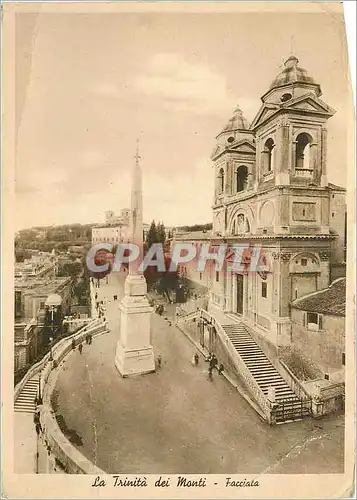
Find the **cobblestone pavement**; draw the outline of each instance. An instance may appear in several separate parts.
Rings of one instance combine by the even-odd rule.
[[[338,416],[316,421],[309,419],[303,421],[271,427],[264,422],[228,382],[216,374],[211,383],[207,376],[207,364],[201,358],[198,367],[193,367],[191,363],[193,348],[188,339],[174,326],[169,326],[165,319],[154,314],[152,323],[153,343],[156,355],[162,355],[162,368],[155,373],[128,379],[121,378],[114,365],[115,349],[119,334],[119,299],[123,292],[124,275],[110,277],[108,285],[102,285],[98,290],[100,300],[108,299],[106,313],[111,333],[96,338],[90,346],[84,345],[83,353],[73,352],[65,361],[56,386],[60,411],[68,428],[77,432],[83,442],[77,449],[106,472],[135,474],[164,473],[206,474],[211,473],[231,474],[236,473],[334,473],[343,472],[344,417]],[[118,295],[118,301],[113,300],[113,295]]]

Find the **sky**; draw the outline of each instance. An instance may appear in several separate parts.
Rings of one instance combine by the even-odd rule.
[[[260,100],[292,51],[299,59],[301,66],[321,85],[324,101],[338,112],[328,121],[328,174],[330,182],[346,186],[346,110],[348,105],[347,54],[344,43],[343,17],[326,12],[320,14],[254,13],[155,13],[137,14],[21,13],[16,16],[16,228],[56,224],[102,222],[106,210],[118,211],[130,205],[130,173],[134,160],[136,140],[140,135],[140,153],[142,157],[144,221],[163,220],[166,225],[181,225],[210,222],[212,218],[213,172],[210,157],[215,145],[215,137],[226,123],[238,103],[248,121],[252,121],[260,106]]]

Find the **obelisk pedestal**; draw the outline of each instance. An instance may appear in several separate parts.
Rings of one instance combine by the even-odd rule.
[[[143,275],[132,275],[128,274],[125,284],[125,295],[120,305],[120,339],[117,344],[115,364],[122,377],[148,373],[155,371],[154,352],[150,341],[151,333],[151,318],[153,310],[146,297],[146,281]]]
[[[136,159],[136,164],[133,171],[131,206],[131,241],[139,246],[139,256],[137,260],[129,263],[129,271],[125,283],[125,294],[120,306],[120,338],[117,344],[115,360],[115,364],[120,374],[125,377],[155,372],[154,352],[151,343],[151,320],[153,309],[146,298],[147,286],[145,277],[139,268],[143,254],[142,194],[142,176],[139,161],[140,157],[137,150]]]

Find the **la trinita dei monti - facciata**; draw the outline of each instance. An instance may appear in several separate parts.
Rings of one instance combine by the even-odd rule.
[[[208,292],[208,310],[222,323],[226,314],[235,314],[276,347],[291,344],[291,304],[301,297],[328,288],[333,280],[345,276],[346,225],[345,189],[327,182],[327,121],[336,112],[321,99],[322,92],[319,84],[300,66],[297,57],[291,56],[285,61],[285,66],[261,98],[261,106],[250,126],[238,106],[227,124],[217,136],[212,158],[215,180],[213,207],[213,229],[211,233],[192,233],[176,236],[176,241],[193,241],[197,244],[209,240],[213,246],[221,244],[259,245],[272,265],[268,273],[216,271],[213,264],[207,265],[204,273],[197,272],[195,263],[182,265],[181,272],[193,286]]]

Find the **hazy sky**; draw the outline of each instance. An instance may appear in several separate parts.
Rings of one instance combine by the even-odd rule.
[[[328,173],[330,182],[345,185],[346,167],[346,57],[343,20],[340,16],[328,14],[174,14],[53,14],[17,14],[16,29],[16,111],[17,133],[16,184],[17,229],[37,225],[102,221],[106,210],[118,211],[129,204],[130,188],[130,169],[134,159],[136,138],[140,132],[144,190],[144,220],[159,219],[170,225],[212,221],[211,206],[213,195],[213,174],[210,157],[215,144],[215,137],[230,117],[233,110],[238,103],[248,120],[252,120],[260,106],[260,98],[280,70],[284,60],[291,54],[291,45],[301,64],[322,87],[322,99],[338,112],[329,120]]]

